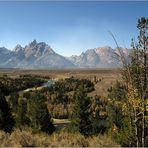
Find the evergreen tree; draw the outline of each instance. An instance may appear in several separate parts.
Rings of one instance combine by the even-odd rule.
[[[76,92],[74,96],[75,101],[74,112],[74,119],[73,124],[76,129],[82,134],[85,136],[90,136],[92,133],[92,129],[91,114],[90,110],[91,104],[90,98],[88,97],[83,85],[81,85]]]
[[[108,116],[107,111],[107,100],[96,95],[92,100],[93,100],[92,103],[91,107],[92,113],[92,117],[91,121],[92,119],[93,130],[93,134],[97,134],[95,135],[102,133],[100,134],[104,134],[109,128],[108,119],[107,121]]]
[[[114,86],[112,86],[108,89],[109,95],[108,93],[108,98],[110,98],[112,100],[119,101],[123,101],[127,100],[127,90],[125,86],[118,81],[117,81]]]
[[[9,107],[7,102],[4,96],[0,90],[0,129],[6,131],[7,132],[11,132],[14,125],[14,121]]]
[[[9,99],[8,102],[10,105],[10,107],[13,113],[16,114],[17,113],[18,103],[19,94],[18,93],[15,93],[11,94]]]
[[[135,146],[135,135],[133,131],[134,131],[132,126],[130,122],[129,112],[128,114],[127,110],[124,110],[124,106],[125,106],[127,101],[128,101],[127,95],[127,91],[126,87],[119,82],[117,81],[115,85],[108,89],[109,95],[108,93],[109,102],[107,107],[108,113],[108,121],[110,125],[111,129],[110,128],[111,135],[117,142],[121,144],[121,146]]]
[[[16,117],[16,126],[20,128],[21,127],[25,125],[28,125],[29,124],[29,120],[27,116],[27,103],[25,99],[21,97],[19,97],[18,102],[17,112]]]
[[[42,95],[41,94],[36,92],[29,100],[28,102],[27,111],[29,113],[27,113],[30,120],[30,124],[32,128],[36,130],[40,130],[46,132],[50,134],[51,133],[55,130],[54,126],[51,121],[51,116],[49,114],[46,103],[44,102],[46,102],[46,98]]]

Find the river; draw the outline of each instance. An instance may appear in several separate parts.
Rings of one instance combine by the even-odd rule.
[[[29,88],[24,90],[24,92],[34,91],[37,90],[41,90],[42,88],[49,87],[53,85],[54,85],[56,80],[52,80],[54,79],[50,80],[49,80],[41,86],[37,87]]]

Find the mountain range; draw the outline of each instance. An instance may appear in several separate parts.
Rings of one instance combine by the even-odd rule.
[[[36,69],[40,68],[43,69],[50,68],[54,69],[73,68],[116,68],[121,66],[120,58],[119,53],[117,49],[112,49],[112,48],[108,46],[86,50],[86,52],[82,52],[82,54],[78,56],[74,55],[70,57],[65,57],[57,53],[47,44],[43,42],[39,42],[39,43],[35,40],[34,40],[24,47],[18,44],[13,50],[8,50],[7,48],[3,47],[0,48],[0,68],[13,68]],[[123,53],[127,58],[127,54],[123,48]]]

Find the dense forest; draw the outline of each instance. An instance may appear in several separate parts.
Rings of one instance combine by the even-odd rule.
[[[97,94],[91,98],[88,94],[95,90],[95,82],[85,79],[81,79],[73,77],[62,79],[64,80],[59,80],[49,87],[43,87],[39,89],[32,90],[25,92],[24,89],[41,86],[48,80],[39,76],[34,77],[33,75],[22,76],[15,78],[11,78],[7,76],[0,77],[0,146],[76,146],[109,146],[142,147],[148,147],[148,69],[148,56],[147,52],[148,48],[148,19],[144,18],[139,18],[137,27],[139,30],[138,42],[132,41],[132,47],[130,55],[130,61],[127,61],[122,53],[121,48],[117,45],[120,54],[123,67],[121,70],[122,80],[117,82],[108,88],[108,96],[104,98],[101,94]],[[54,125],[53,119],[69,119],[70,123],[59,132]]]
[[[43,78],[42,80],[38,75],[38,77],[36,76],[26,75],[22,75],[18,78],[11,78],[6,75],[2,76],[0,78],[0,87],[1,93],[2,91],[5,96],[6,96],[12,93],[20,91],[28,88],[35,87],[39,86],[45,83],[46,82]]]

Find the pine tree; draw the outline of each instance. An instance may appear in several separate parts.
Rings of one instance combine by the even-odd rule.
[[[7,132],[11,132],[13,128],[14,124],[14,121],[12,116],[11,111],[5,98],[1,91],[0,92],[0,129],[6,131]]]
[[[55,130],[54,126],[51,121],[51,116],[49,114],[46,103],[45,104],[46,100],[45,97],[39,93],[36,92],[29,100],[27,106],[28,104],[27,109],[27,113],[30,120],[30,124],[32,128],[36,130],[40,130],[46,132],[50,134],[51,133]]]
[[[81,85],[76,92],[74,96],[75,101],[74,114],[74,119],[73,124],[76,129],[82,134],[85,136],[90,136],[92,133],[92,129],[91,114],[90,110],[91,102],[90,98],[88,97],[83,85]]]
[[[8,102],[10,105],[10,107],[13,113],[16,114],[17,112],[18,102],[19,94],[18,93],[15,93],[11,94],[9,99]]]
[[[107,111],[107,99],[101,98],[101,97],[96,95],[92,100],[93,100],[92,103],[91,107],[92,115],[91,114],[92,118],[93,132],[93,134],[99,135],[98,134],[102,133],[100,134],[104,134],[109,128],[109,126],[107,118],[108,118]]]
[[[23,126],[30,124],[29,123],[29,118],[27,116],[27,102],[24,98],[20,97],[19,96],[18,103],[17,111],[16,118],[16,126],[20,128]]]
[[[113,138],[114,139],[123,146],[135,146],[135,135],[133,131],[134,131],[130,121],[131,121],[129,114],[129,113],[126,108],[124,107],[128,105],[126,103],[128,102],[127,93],[127,89],[124,85],[117,81],[115,85],[108,89],[109,95],[108,93],[109,102],[107,106],[108,114],[108,121],[111,127],[110,131]]]

